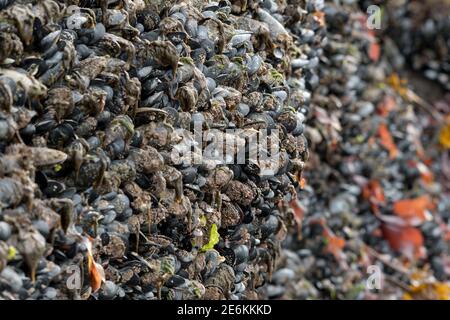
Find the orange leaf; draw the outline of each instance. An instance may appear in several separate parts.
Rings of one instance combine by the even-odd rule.
[[[376,42],[374,41],[370,44],[369,48],[368,55],[371,60],[375,62],[376,62],[379,60],[381,51],[380,45]]]
[[[416,258],[421,256],[423,252],[423,244],[424,240],[422,234],[419,229],[407,225],[403,226],[384,223],[382,226],[383,237],[387,240],[392,249],[401,253],[405,256],[411,259],[416,257]]]
[[[362,194],[364,199],[370,202],[372,209],[373,213],[378,211],[378,206],[381,205],[385,204],[385,199],[384,192],[380,184],[377,180],[370,180],[363,188]]]
[[[429,171],[419,173],[421,174],[421,178],[423,182],[427,185],[429,185],[434,182],[434,177],[431,171],[427,170]]]
[[[102,267],[98,265],[98,264],[94,262],[92,257],[89,253],[88,258],[88,268],[90,280],[90,282],[93,292],[96,292],[101,286],[101,282],[102,284],[103,277],[100,271],[98,270]]]
[[[327,226],[323,226],[324,228],[323,234],[327,241],[327,244],[325,248],[325,252],[327,252],[333,254],[337,260],[341,259],[342,253],[342,249],[344,248],[345,244],[345,240],[335,235]]]
[[[363,197],[367,200],[373,199],[379,202],[384,203],[385,201],[384,193],[382,188],[380,184],[377,180],[371,180],[364,186],[363,191]]]
[[[381,123],[378,129],[378,134],[379,136],[381,141],[380,141],[382,146],[389,151],[390,159],[394,159],[396,158],[398,154],[398,150],[395,144],[387,126],[383,123]]]
[[[321,11],[316,11],[318,12],[313,13],[314,19],[318,22],[320,26],[325,26],[325,13]]]
[[[303,189],[306,187],[307,183],[307,182],[305,178],[301,178],[300,181],[300,188]]]
[[[406,80],[399,77],[398,74],[394,73],[387,78],[387,83],[399,94],[403,97],[407,97],[408,90],[407,86],[407,82]]]
[[[92,253],[92,238],[88,236],[88,238],[84,238],[83,241],[86,246],[87,250],[88,266],[88,272],[90,280],[90,284],[93,291],[94,292],[95,292],[100,288],[102,283],[105,279],[104,271],[102,266],[94,261],[94,259]]]
[[[323,217],[310,220],[310,224],[318,224],[322,226],[323,230],[322,234],[326,241],[326,246],[324,249],[325,252],[333,254],[337,261],[346,263],[343,258],[344,255],[342,251],[345,245],[345,240],[335,235],[331,229],[326,225],[326,220]]]
[[[398,216],[408,221],[416,219],[420,222],[426,221],[426,210],[434,209],[434,205],[432,201],[429,196],[425,195],[414,199],[405,199],[395,202],[393,208],[393,212]]]

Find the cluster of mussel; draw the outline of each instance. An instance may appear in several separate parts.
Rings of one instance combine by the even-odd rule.
[[[323,38],[323,22],[315,12],[320,9],[321,1],[216,1],[75,0],[0,1],[0,298],[7,299],[116,299],[258,299],[258,288],[270,279],[282,240],[293,223],[292,213],[287,203],[294,199],[308,152],[303,130],[311,90],[319,83],[316,71]],[[192,146],[189,132],[198,121],[206,129],[240,129],[244,131],[279,130],[279,160],[272,176],[261,176],[259,161],[242,164],[222,164],[202,158],[197,165],[175,161],[171,155],[175,146]],[[295,31],[293,36],[284,26]]]

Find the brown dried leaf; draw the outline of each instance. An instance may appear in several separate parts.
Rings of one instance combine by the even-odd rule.
[[[390,160],[391,159],[395,159],[398,155],[398,150],[394,142],[390,132],[386,125],[387,124],[381,123],[378,129],[378,135],[380,138],[381,145],[387,150],[389,151]]]
[[[406,257],[410,259],[421,257],[423,254],[424,249],[423,246],[424,240],[422,234],[420,230],[414,227],[407,225],[399,225],[384,223],[382,226],[382,230],[384,238],[388,241],[389,245],[395,250],[401,253]]]

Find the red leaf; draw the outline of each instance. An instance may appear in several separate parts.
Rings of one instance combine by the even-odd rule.
[[[324,229],[323,232],[324,237],[327,239],[327,244],[325,248],[325,252],[333,254],[335,258],[339,261],[342,257],[342,249],[344,248],[345,244],[345,240],[335,235],[327,226],[323,226]]]
[[[370,43],[368,55],[370,59],[375,62],[376,62],[379,60],[381,51],[380,45],[376,42],[374,41]]]
[[[398,150],[394,142],[390,132],[386,125],[383,123],[381,123],[378,129],[378,134],[380,138],[381,145],[387,150],[389,151],[390,159],[392,159],[396,158],[398,154]]]
[[[410,259],[417,258],[422,256],[424,250],[423,245],[424,240],[422,234],[419,229],[409,226],[403,226],[391,224],[384,223],[382,226],[382,230],[384,238],[388,241],[389,244],[394,250],[399,252]]]
[[[385,203],[385,199],[384,192],[378,180],[371,180],[364,186],[363,191],[363,195],[364,199],[369,200],[374,200],[377,202],[381,203]]]
[[[414,199],[406,199],[400,200],[394,203],[393,212],[398,216],[406,220],[407,221],[420,223],[426,220],[426,211],[434,209],[434,205],[432,201],[429,196],[425,195]]]

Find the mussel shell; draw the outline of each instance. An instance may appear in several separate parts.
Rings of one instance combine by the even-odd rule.
[[[136,177],[135,182],[143,189],[148,189],[153,185],[151,180],[147,175],[138,173]]]
[[[92,161],[84,162],[80,169],[79,176],[77,181],[77,185],[85,187],[86,186],[92,186],[98,177],[100,173],[102,164],[101,164],[99,160],[95,160],[97,161]]]
[[[103,110],[103,111],[99,113],[96,117],[97,123],[99,129],[105,129],[111,122],[114,116],[109,110]]]
[[[120,138],[119,138],[115,140],[107,146],[106,147],[106,151],[112,159],[118,158],[119,157],[124,154],[126,148],[126,144],[124,140]]]
[[[94,51],[86,45],[82,43],[83,44],[78,44],[76,47],[77,54],[79,59],[82,60],[87,58],[91,55],[94,54]]]
[[[249,258],[249,248],[245,245],[240,245],[234,248],[233,248],[235,259],[235,264],[238,265],[247,262]]]
[[[36,126],[36,133],[39,134],[45,133],[48,132],[57,126],[57,124],[55,120],[51,119],[46,119],[48,120],[43,120],[36,123],[35,128]]]
[[[180,171],[183,176],[183,183],[188,184],[193,184],[197,177],[197,171],[196,167],[188,167],[188,168],[180,170]]]
[[[28,124],[27,126],[23,128],[19,131],[22,138],[22,139],[27,140],[31,139],[32,136],[36,133],[36,129],[35,125],[31,124]]]
[[[21,63],[21,67],[26,70],[30,70],[33,69],[33,73],[36,78],[40,77],[43,73],[47,71],[49,67],[58,62],[59,61],[53,62],[50,60],[44,60],[40,58],[33,57],[30,57],[23,59]]]
[[[71,124],[65,122],[60,125],[59,125],[50,131],[48,139],[50,145],[54,146],[58,145],[62,145],[64,146],[68,143],[73,139],[75,138],[75,133],[73,128]]]
[[[184,32],[171,32],[167,34],[167,38],[173,43],[175,44],[179,44],[183,42],[187,39],[188,35]]]
[[[153,10],[150,8],[146,8],[148,9],[144,10],[137,14],[137,21],[143,25],[145,29],[145,31],[150,31],[156,28],[161,20],[159,14],[155,11],[157,10]]]
[[[45,195],[50,198],[54,197],[58,197],[65,189],[65,185],[62,183],[58,181],[52,180],[48,180],[46,184],[46,187],[42,190]]]
[[[143,139],[142,133],[139,131],[135,131],[131,140],[130,145],[130,146],[138,148],[141,146]]]
[[[270,216],[266,217],[264,223],[261,228],[261,232],[263,239],[267,238],[274,234],[277,230],[279,226],[279,222],[277,217],[273,215],[268,215]]]
[[[37,171],[35,175],[35,182],[37,183],[41,190],[44,190],[48,185],[48,179],[45,173],[41,171]]]
[[[168,279],[165,284],[167,287],[171,288],[183,286],[187,283],[187,279],[186,279],[179,275],[174,275]]]

